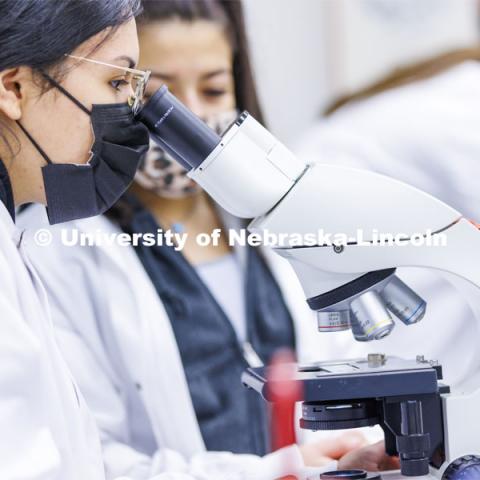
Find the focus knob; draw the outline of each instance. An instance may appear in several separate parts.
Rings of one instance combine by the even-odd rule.
[[[472,455],[468,455],[459,458],[449,465],[443,475],[442,480],[475,480],[480,479],[480,456]]]

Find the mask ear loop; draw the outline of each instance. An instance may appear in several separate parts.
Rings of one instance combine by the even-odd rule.
[[[23,132],[34,146],[40,154],[48,164],[52,164],[51,160],[49,158],[42,148],[40,146],[30,134],[18,120],[17,122],[16,122]]]
[[[90,110],[89,110],[78,100],[65,89],[55,80],[47,74],[44,72],[40,70],[40,74],[49,82],[60,91],[68,98],[78,107],[90,116],[91,114]]]
[[[39,70],[39,73],[50,83],[59,90],[77,106],[86,113],[90,116],[91,112],[80,102],[57,82],[51,77],[43,71]],[[53,163],[45,152],[30,134],[21,123],[20,120],[16,122],[23,132],[48,164],[52,164]]]

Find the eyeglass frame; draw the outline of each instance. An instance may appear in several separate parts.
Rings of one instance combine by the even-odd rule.
[[[65,54],[65,56],[74,59],[108,67],[127,72],[132,74],[134,79],[139,81],[133,95],[130,95],[127,101],[132,110],[135,116],[141,108],[143,99],[145,94],[145,89],[151,74],[151,70],[141,70],[128,67],[123,67],[92,59],[69,54]]]

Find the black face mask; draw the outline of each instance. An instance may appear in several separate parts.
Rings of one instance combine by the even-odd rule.
[[[132,182],[139,164],[149,147],[149,133],[147,128],[135,118],[128,103],[97,105],[93,105],[90,111],[53,79],[43,73],[45,78],[90,116],[95,139],[91,150],[92,156],[89,162],[83,165],[53,163],[43,150],[19,122],[20,127],[48,164],[42,168],[47,205],[47,212],[50,225],[102,214],[116,202]]]

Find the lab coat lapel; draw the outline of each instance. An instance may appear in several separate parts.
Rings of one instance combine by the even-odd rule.
[[[1,201],[0,203],[0,224],[9,236],[18,244],[18,232],[12,219],[7,209]]]

